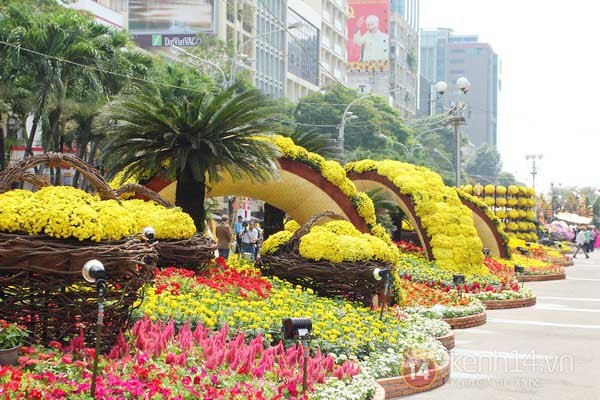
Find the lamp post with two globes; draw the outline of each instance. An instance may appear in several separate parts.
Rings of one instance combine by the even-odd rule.
[[[530,173],[532,176],[532,186],[535,191],[535,178],[538,172],[537,166],[536,165],[536,161],[541,161],[543,157],[543,154],[539,153],[541,154],[529,154],[525,155],[525,158],[532,161],[532,168]]]
[[[464,77],[457,78],[456,84],[458,91],[458,98],[456,103],[454,104],[447,110],[450,116],[449,123],[454,127],[455,139],[455,175],[456,187],[460,187],[461,183],[461,153],[460,149],[461,139],[459,127],[466,124],[466,120],[464,116],[466,105],[462,100],[462,96],[466,95],[472,87],[468,79]],[[439,81],[434,85],[438,98],[444,95],[448,88],[447,82]]]

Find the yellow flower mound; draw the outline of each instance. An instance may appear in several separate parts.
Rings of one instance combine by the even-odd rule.
[[[284,224],[284,228],[286,231],[294,233],[296,231],[302,227],[294,220],[289,220]]]
[[[494,197],[490,196],[485,196],[483,200],[486,205],[489,206],[493,206],[495,204],[495,200]]]
[[[0,231],[6,232],[23,233],[32,235],[43,234],[56,238],[72,238],[95,241],[110,240],[118,240],[124,237],[140,233],[147,225],[155,228],[157,238],[183,239],[191,237],[196,230],[191,218],[179,209],[168,209],[158,205],[137,200],[123,201],[121,205],[113,200],[102,200],[81,190],[65,186],[45,187],[34,193],[23,190],[13,190],[0,195]]]
[[[375,236],[361,233],[349,221],[331,221],[321,225],[312,227],[309,233],[301,237],[299,249],[301,256],[315,261],[326,260],[333,262],[341,262],[346,261],[350,262],[375,261],[395,263],[399,256],[399,251],[396,246],[389,244]],[[274,254],[291,239],[293,233],[286,230],[270,236],[263,244],[261,251],[264,255]]]
[[[274,234],[269,236],[263,243],[261,247],[261,253],[265,255],[275,254],[282,246],[289,242],[292,237],[294,233],[286,229],[286,230],[278,232]]]
[[[336,161],[328,160],[317,154],[310,152],[304,148],[295,144],[292,139],[278,135],[262,137],[261,139],[275,144],[281,152],[281,157],[294,160],[305,163],[321,173],[325,179],[339,188],[344,194],[350,198],[359,215],[363,218],[373,234],[385,241],[391,243],[391,240],[383,227],[378,227],[373,203],[366,193],[358,191],[353,182],[347,178],[345,169]]]
[[[440,176],[427,168],[390,160],[382,161],[363,160],[347,164],[345,170],[360,173],[371,171],[375,171],[379,174],[388,178],[404,194],[411,196],[415,203],[415,210],[428,234],[431,238],[432,251],[438,265],[445,269],[466,273],[483,274],[488,272],[483,265],[482,244],[475,228],[470,209],[463,205],[457,194],[456,190],[445,186]]]
[[[190,216],[179,208],[166,208],[151,202],[136,199],[121,202],[123,206],[134,218],[135,226],[133,232],[134,234],[142,231],[144,227],[151,226],[156,230],[156,239],[183,239],[192,237],[196,231],[195,226]]]
[[[301,238],[299,247],[300,253],[303,257],[317,261],[326,260],[333,262],[340,262],[345,261],[350,262],[373,261],[387,262],[394,263],[398,258],[398,252],[394,251],[394,247],[390,246],[382,240],[369,234],[362,234],[350,223],[346,221],[333,221],[311,228],[310,232]]]

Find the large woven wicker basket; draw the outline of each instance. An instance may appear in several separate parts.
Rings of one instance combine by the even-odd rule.
[[[382,291],[385,284],[382,280],[378,281],[374,279],[373,273],[376,268],[392,268],[391,264],[372,261],[358,263],[346,262],[315,261],[304,258],[300,255],[299,246],[301,238],[310,231],[311,227],[324,220],[344,219],[333,212],[325,212],[312,217],[309,221],[296,231],[288,243],[283,246],[275,255],[264,255],[257,261],[257,265],[265,275],[276,276],[297,285],[313,289],[319,296],[338,297],[361,302],[365,305],[371,305],[373,296]]]
[[[175,240],[161,240],[155,244],[155,248],[158,253],[157,267],[165,267],[176,266],[182,268],[195,270],[202,265],[207,263],[214,258],[214,253],[217,247],[217,243],[206,235],[198,234],[189,239]],[[168,208],[173,207],[171,203],[164,199],[156,192],[142,185],[136,184],[127,184],[120,187],[117,191],[118,197],[123,197],[127,194],[132,193],[137,197],[154,201],[154,202]]]
[[[141,237],[130,237],[117,241],[94,242],[71,239],[57,239],[44,235],[11,234],[0,232],[0,318],[25,325],[31,331],[31,340],[46,344],[53,340],[64,342],[83,331],[89,344],[93,343],[97,308],[97,295],[94,285],[84,281],[81,271],[84,263],[92,259],[99,259],[104,265],[108,275],[105,314],[105,327],[102,348],[107,349],[116,338],[119,332],[127,326],[134,305],[141,299],[142,293],[139,289],[153,278],[157,257],[156,250]],[[50,167],[59,167],[64,164],[77,169],[94,187],[102,199],[118,200],[118,194],[111,189],[100,173],[74,156],[57,153],[47,153],[26,158],[0,173],[0,194],[9,191],[16,182],[26,181],[38,187],[48,184],[28,171],[39,164],[46,164]]]

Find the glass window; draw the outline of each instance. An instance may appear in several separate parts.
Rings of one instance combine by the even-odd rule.
[[[316,85],[319,85],[319,68],[318,64],[319,56],[319,29],[313,25],[293,10],[288,10],[288,25],[294,24],[299,26],[288,34],[288,71],[299,77]],[[338,52],[342,52],[340,47]]]

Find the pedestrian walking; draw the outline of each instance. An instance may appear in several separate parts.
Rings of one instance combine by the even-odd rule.
[[[216,236],[218,241],[217,246],[218,251],[220,256],[225,257],[223,258],[228,259],[230,251],[231,244],[233,240],[233,235],[230,227],[228,221],[228,216],[223,215],[220,224],[216,228]]]
[[[587,258],[589,258],[589,256],[586,249],[586,232],[587,228],[583,227],[577,234],[575,240],[577,247],[575,252],[572,258],[576,258],[577,254],[578,254],[579,250],[582,250],[586,257]]]
[[[236,242],[236,253],[241,254],[242,250],[242,245],[241,236],[244,228],[243,223],[242,216],[238,216],[237,221],[234,225],[234,231]]]
[[[590,234],[590,241],[588,247],[588,252],[592,253],[594,251],[594,247],[596,240],[597,236],[597,232],[595,227],[591,226],[589,230]]]
[[[255,248],[258,242],[258,231],[255,226],[254,222],[250,222],[249,226],[244,227],[241,235],[242,247],[242,253],[251,253],[253,261],[256,257],[256,252]]]

